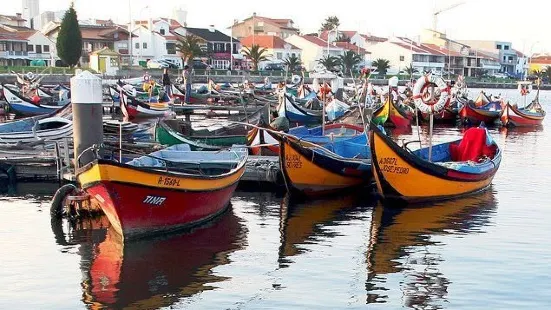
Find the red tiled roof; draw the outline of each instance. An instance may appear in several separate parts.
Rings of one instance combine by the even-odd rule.
[[[24,38],[20,38],[18,34],[18,32],[14,32],[6,30],[7,29],[0,28],[0,39],[5,40],[21,41],[25,41],[28,39]]]
[[[535,64],[551,64],[551,56],[535,56],[537,57],[533,57],[530,59],[530,63]]]
[[[462,54],[456,51],[447,49],[448,48],[438,46],[433,44],[429,44],[423,43],[422,45],[430,50],[434,51],[435,52],[440,55],[450,56],[455,57],[459,57],[463,56]]]
[[[321,47],[327,47],[327,41],[323,40],[316,36],[312,36],[306,35],[304,36],[300,36],[304,39],[308,41]],[[337,47],[333,44],[330,44],[330,47]]]
[[[19,16],[7,15],[1,15],[0,13],[0,18],[2,18],[14,21],[26,21],[26,20]]]
[[[343,49],[353,51],[361,55],[370,54],[372,53],[354,44],[347,42],[335,42],[336,46],[343,48]]]
[[[369,35],[361,34],[362,37],[368,41],[373,42],[384,42],[388,40],[387,38],[379,37],[371,35]]]
[[[344,35],[345,37],[350,38],[354,36],[357,32],[358,31],[339,31],[337,32],[341,35]],[[329,31],[325,30],[320,33],[319,37],[324,40],[327,40]]]
[[[241,39],[241,44],[245,47],[249,47],[253,45],[253,42],[261,47],[271,49],[284,49],[286,44],[289,44],[291,47],[291,49],[300,49],[292,44],[286,42],[278,36],[268,35],[255,35],[253,41],[253,36],[249,36]]]
[[[30,30],[32,31],[19,31],[15,32],[15,35],[21,40],[27,40],[38,31],[34,30]]]

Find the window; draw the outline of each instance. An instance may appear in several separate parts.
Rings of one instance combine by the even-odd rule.
[[[294,57],[297,55],[294,53],[292,53],[291,56]]]
[[[34,50],[34,45],[29,44],[27,47],[27,51],[29,52],[33,52]]]
[[[176,48],[175,43],[166,43],[167,54],[172,54],[170,55],[176,54]]]
[[[42,53],[42,45],[36,45],[36,53]]]
[[[283,53],[279,52],[277,53],[276,54],[276,58],[278,59],[282,59],[282,54]]]
[[[504,48],[504,50],[508,50],[511,48],[507,45],[505,45]]]
[[[399,61],[404,61],[405,60],[405,56],[399,56]]]
[[[502,48],[502,45],[500,44],[498,44],[496,48],[499,50],[503,49]]]
[[[43,50],[45,53],[49,53],[50,51],[50,47],[49,45],[45,45],[43,46]]]
[[[508,60],[510,61],[513,61],[513,56],[508,56]]]
[[[135,42],[135,49],[139,49],[140,47],[140,45],[138,41],[136,44]]]
[[[160,34],[163,35],[165,35],[165,29],[163,28],[160,29]]]
[[[0,42],[0,51],[5,51],[7,50],[7,46],[6,42]]]
[[[147,49],[147,43],[145,42],[144,41],[142,45],[143,49]]]
[[[506,58],[508,57],[504,56],[503,57],[503,61],[504,61],[508,60]]]

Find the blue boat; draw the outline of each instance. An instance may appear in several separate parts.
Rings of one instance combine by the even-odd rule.
[[[306,124],[310,124],[321,123],[322,119],[322,110],[315,110],[309,109],[296,103],[294,99],[290,95],[284,94],[283,101],[278,108],[278,112],[279,116],[284,116],[288,119],[290,123]]]
[[[22,116],[33,116],[53,113],[61,109],[71,103],[68,101],[63,105],[51,105],[38,103],[38,104],[33,103],[30,99],[24,97],[17,91],[6,85],[2,85],[2,89],[5,99],[9,106],[11,111],[17,115]]]

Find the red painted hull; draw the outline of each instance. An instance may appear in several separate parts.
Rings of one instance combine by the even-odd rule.
[[[435,122],[455,122],[457,118],[457,113],[455,113],[447,109],[446,108],[443,112],[436,114],[432,115]],[[424,121],[429,121],[430,115],[428,114],[422,113],[422,117]]]
[[[508,104],[507,105],[503,112],[501,116],[501,121],[503,126],[526,127],[535,126],[541,126],[545,115],[539,116],[527,115],[516,109]]]
[[[100,202],[102,209],[109,219],[115,229],[127,239],[163,232],[185,229],[202,223],[220,214],[228,207],[231,196],[237,186],[237,182],[225,188],[211,191],[188,191],[148,187],[107,181],[103,181],[85,189],[87,193]],[[148,196],[165,198],[161,205],[154,205],[146,202]]]
[[[251,155],[262,156],[278,156],[280,150],[279,145],[266,145],[268,146],[263,146],[251,147],[250,150]]]
[[[460,117],[463,122],[468,122],[474,125],[483,122],[487,124],[487,125],[491,124],[497,120],[500,116],[500,111],[481,111],[473,108],[467,103],[459,112]]]

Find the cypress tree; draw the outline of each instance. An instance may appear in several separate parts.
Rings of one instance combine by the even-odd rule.
[[[70,7],[65,14],[62,21],[57,39],[56,46],[58,55],[64,63],[68,65],[72,68],[78,63],[82,53],[82,37],[78,22],[77,14],[74,8],[74,4],[72,2]]]

